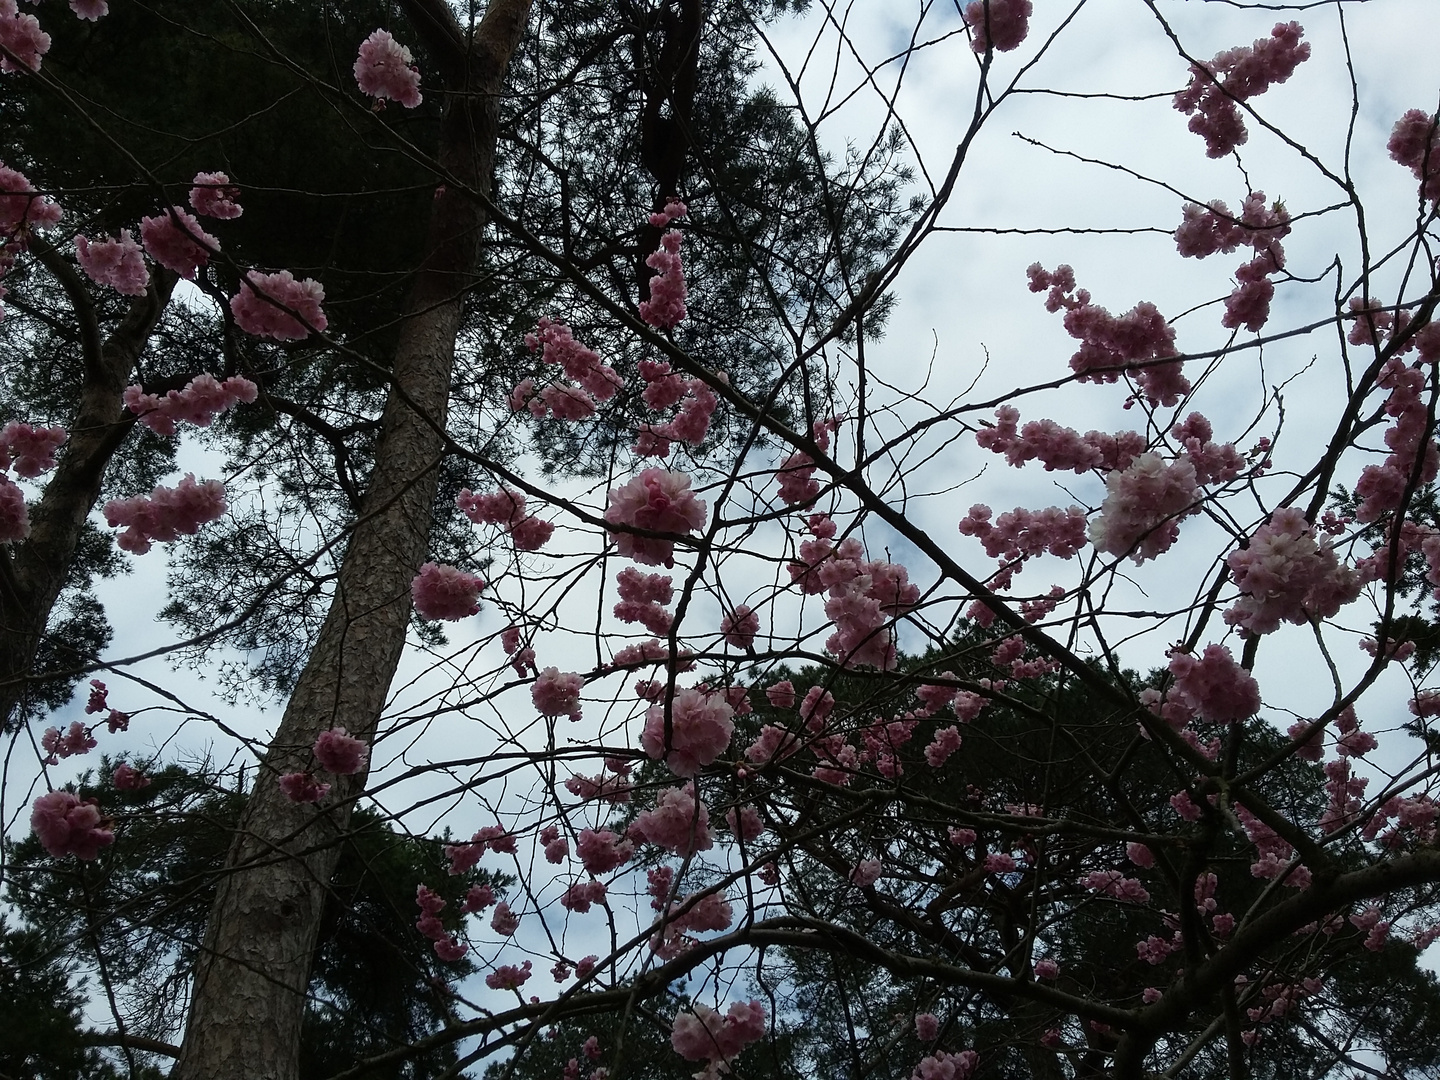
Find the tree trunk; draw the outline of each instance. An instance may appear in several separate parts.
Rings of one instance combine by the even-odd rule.
[[[371,741],[406,639],[410,608],[410,583],[426,553],[463,295],[474,284],[485,211],[476,201],[451,186],[435,198],[425,261],[417,275],[398,343],[374,470],[344,557],[332,606],[256,778],[207,927],[181,1056],[171,1075],[174,1080],[293,1080],[297,1073],[306,992],[324,901],[354,798],[364,789],[366,774],[339,777],[321,804],[291,804],[280,792],[277,777],[311,764],[310,747],[319,731],[341,723],[356,737]],[[447,98],[438,159],[447,174],[476,190],[489,193],[504,72],[526,26],[530,0],[493,0],[473,35],[462,29],[444,0],[405,0],[406,14],[439,66]]]
[[[90,293],[72,266],[38,238],[32,238],[31,251],[63,285],[73,304],[81,332],[83,373],[80,399],[63,453],[39,501],[30,508],[31,534],[25,541],[0,552],[0,730],[10,730],[27,698],[27,679],[53,608],[67,580],[82,528],[97,499],[106,465],[131,428],[124,421],[122,393],[133,374],[137,360],[171,296],[176,279],[173,273],[157,268],[147,293],[133,302],[124,319],[102,344]]]

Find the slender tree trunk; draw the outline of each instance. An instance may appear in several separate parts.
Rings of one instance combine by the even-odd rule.
[[[318,806],[291,804],[278,789],[277,776],[310,765],[310,747],[319,731],[341,723],[356,737],[371,741],[405,642],[410,610],[409,585],[427,551],[447,401],[464,293],[474,283],[485,212],[473,199],[451,188],[435,198],[426,259],[416,278],[397,347],[374,470],[340,570],[335,598],[257,777],[227,862],[227,871],[209,919],[181,1055],[172,1080],[293,1080],[297,1073],[306,990],[324,902],[353,799],[364,788],[365,774],[336,778],[332,791]],[[444,0],[405,0],[409,20],[440,67],[447,98],[438,160],[450,176],[488,194],[497,138],[498,102],[507,65],[525,29],[530,0],[493,0],[473,35],[462,29]]]
[[[24,542],[0,550],[0,730],[9,730],[25,700],[31,668],[57,598],[66,583],[85,521],[97,501],[106,465],[130,429],[124,421],[122,393],[133,374],[137,360],[171,296],[176,279],[170,272],[157,268],[147,293],[133,302],[125,317],[102,343],[89,290],[72,266],[39,238],[32,239],[32,252],[58,279],[72,301],[81,333],[83,371],[80,402],[70,424],[68,441],[41,498],[30,508],[31,534]]]

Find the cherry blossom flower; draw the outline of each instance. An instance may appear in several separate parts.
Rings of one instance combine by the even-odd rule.
[[[734,730],[734,709],[722,695],[687,687],[676,692],[669,706],[669,738],[666,733],[666,708],[661,705],[652,706],[647,712],[641,739],[642,746],[651,759],[662,760],[678,776],[689,778],[716,760],[728,745]]]
[[[706,518],[706,503],[693,495],[690,476],[651,467],[623,486],[610,489],[605,519],[608,523],[665,533],[687,534],[704,526]],[[625,532],[614,533],[617,552],[641,564],[673,566],[673,541]]]
[[[0,472],[0,543],[9,543],[26,540],[30,533],[30,523],[23,493],[20,488]]]
[[[532,701],[539,714],[552,717],[569,716],[572,720],[580,717],[580,694],[584,686],[584,677],[577,673],[562,673],[554,666],[541,670],[532,687]]]
[[[60,206],[48,197],[40,194],[23,174],[0,163],[0,250],[5,243],[23,230],[43,227],[55,224],[63,216]],[[4,12],[5,0],[0,0],[0,43],[10,47],[6,41],[3,29],[7,22]],[[30,15],[21,17],[34,20]],[[13,0],[9,1],[13,10]],[[0,64],[8,63],[0,59]]]
[[[1110,473],[1106,480],[1107,495],[1098,516],[1089,523],[1089,538],[1098,550],[1116,556],[1128,555],[1137,563],[1156,557],[1170,548],[1178,537],[1179,519],[1196,512],[1200,495],[1194,466],[1187,458],[1166,463],[1157,453],[1148,452],[1139,456],[1127,469]]]
[[[627,831],[627,836],[637,841],[653,844],[679,855],[687,856],[699,851],[709,850],[713,846],[714,836],[710,828],[708,807],[697,795],[694,783],[682,787],[665,789],[657,796],[655,807],[640,813]]]
[[[968,1080],[978,1063],[978,1055],[973,1049],[956,1053],[940,1051],[921,1060],[912,1073],[911,1080]]]
[[[530,977],[532,970],[532,961],[526,960],[520,965],[502,965],[493,972],[487,975],[485,981],[489,988],[499,990],[518,990]]]
[[[41,66],[41,59],[50,47],[51,37],[40,28],[38,20],[32,15],[19,13],[16,0],[0,0],[0,45],[17,58],[21,66],[37,72]],[[0,54],[0,72],[11,73],[23,70],[7,56]],[[10,189],[5,184],[4,173],[0,170],[0,192]],[[0,232],[11,231],[0,225]],[[0,221],[4,212],[0,209]]]
[[[361,91],[382,103],[387,99],[396,101],[406,108],[414,108],[421,104],[422,96],[419,88],[421,77],[408,47],[399,44],[387,30],[376,29],[361,45],[352,70]]]
[[[972,35],[971,48],[982,55],[992,47],[998,51],[1012,51],[1023,42],[1028,32],[1028,18],[1033,12],[1032,0],[972,0],[964,9],[964,20]]]
[[[1387,147],[1391,158],[1398,163],[1411,169],[1417,180],[1421,182],[1423,197],[1432,201],[1440,200],[1440,138],[1437,134],[1435,118],[1419,109],[1412,109],[1403,114],[1394,126]]]
[[[82,270],[96,283],[110,287],[124,295],[139,296],[145,294],[150,279],[141,248],[128,229],[122,229],[117,238],[93,241],[78,233],[75,239],[77,258]]]
[[[369,749],[364,741],[350,736],[342,725],[320,732],[313,746],[313,753],[320,767],[333,774],[348,775],[360,772],[368,761]]]
[[[19,477],[34,478],[55,467],[57,450],[67,439],[67,432],[62,426],[36,427],[22,421],[13,421],[0,428],[0,469],[13,468]]]
[[[220,481],[212,480],[197,483],[193,474],[187,474],[175,488],[157,486],[148,497],[109,500],[101,510],[111,527],[126,527],[116,538],[120,547],[137,555],[148,552],[153,541],[173,542],[183,535],[195,535],[201,525],[219,519],[227,510],[224,488]]]
[[[293,772],[280,776],[279,785],[282,791],[291,802],[300,803],[317,803],[330,791],[331,784],[320,782],[310,774],[303,772]]]
[[[109,10],[107,0],[70,0],[70,8],[80,19],[88,21],[96,21],[108,14]]]
[[[1283,621],[1303,625],[1315,618],[1329,618],[1358,597],[1364,581],[1355,568],[1341,565],[1327,540],[1316,541],[1313,529],[1300,509],[1291,507],[1278,510],[1256,532],[1245,549],[1232,552],[1226,559],[1235,583],[1244,595],[1223,614],[1226,622],[1257,634],[1272,633]]]
[[[609,830],[595,830],[586,828],[577,836],[576,853],[589,874],[598,875],[612,871],[630,860],[634,854],[634,844],[622,839]]]
[[[175,435],[177,422],[186,422],[202,427],[210,426],[216,416],[238,403],[252,403],[258,398],[258,386],[243,376],[232,376],[221,382],[207,372],[193,378],[181,391],[171,390],[163,397],[145,393],[140,385],[130,385],[121,395],[128,411],[139,416],[139,422],[159,434],[168,436]]]
[[[1253,676],[1238,664],[1227,646],[1212,643],[1205,648],[1200,659],[1178,651],[1171,656],[1169,670],[1175,679],[1174,692],[1181,701],[1204,720],[1220,723],[1238,722],[1252,716],[1258,711],[1261,701],[1259,687]]]
[[[452,566],[427,561],[412,582],[412,595],[416,612],[423,618],[435,620],[458,620],[477,614],[479,610],[478,594],[485,586],[485,581],[477,576],[466,573]]]
[[[733,1059],[748,1045],[764,1037],[767,1021],[763,1004],[756,999],[747,1004],[733,1003],[723,1016],[705,1005],[692,1004],[688,1010],[678,1013],[673,1023],[671,1040],[673,1048],[687,1061],[714,1059],[728,1061]]]
[[[46,851],[57,859],[71,854],[84,861],[97,858],[101,849],[114,843],[114,834],[110,829],[102,827],[105,823],[94,800],[82,801],[70,791],[56,790],[35,799],[30,820],[32,830]]]
[[[1276,24],[1269,38],[1257,39],[1253,44],[1222,51],[1206,64],[1192,66],[1189,85],[1174,97],[1175,109],[1191,116],[1188,128],[1205,139],[1208,157],[1223,157],[1248,140],[1248,133],[1236,103],[1264,93],[1270,86],[1286,82],[1298,65],[1310,57],[1310,44],[1299,41],[1304,31],[1297,22]]]
[[[230,307],[238,326],[247,333],[282,341],[304,340],[313,331],[324,331],[329,323],[320,306],[324,298],[323,286],[312,279],[297,280],[287,269],[272,274],[249,272],[241,283],[239,292],[231,299]]]
[[[151,780],[136,770],[128,763],[123,763],[114,770],[112,777],[112,783],[117,791],[135,791],[150,786]]]
[[[220,249],[220,242],[204,230],[194,216],[179,207],[173,207],[157,216],[142,218],[140,227],[142,242],[146,251],[158,263],[188,280],[194,280],[196,271],[207,264],[211,253]]]
[[[939,1029],[939,1023],[934,1014],[926,1012],[915,1015],[915,1029],[917,1038],[922,1042],[932,1042],[938,1037]]]
[[[238,204],[239,188],[231,184],[228,175],[223,172],[198,172],[192,181],[193,185],[189,193],[189,202],[197,214],[224,220],[234,219],[243,215],[243,208]]]
[[[506,937],[513,936],[519,925],[520,917],[512,912],[508,904],[502,901],[496,905],[491,921],[491,927],[496,933]]]

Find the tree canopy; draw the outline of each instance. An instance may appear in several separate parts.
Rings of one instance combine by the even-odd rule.
[[[1425,961],[1440,933],[1437,469],[1440,138],[1412,52],[1437,13],[1402,1],[1293,11],[1147,0],[1138,5],[981,0],[902,15],[881,6],[690,0],[142,3],[0,3],[0,277],[0,720],[6,733],[3,988],[16,1018],[0,1058],[16,1075],[230,1078],[877,1076],[929,1080],[1440,1075],[1440,988]],[[160,649],[136,644],[146,602],[170,628]],[[963,317],[927,328],[941,302]]]

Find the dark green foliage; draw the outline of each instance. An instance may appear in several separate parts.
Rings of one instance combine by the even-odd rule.
[[[151,786],[136,792],[117,792],[107,779],[113,763],[104,765],[101,782],[82,789],[116,817],[116,843],[93,865],[48,858],[32,836],[12,847],[8,896],[32,930],[40,966],[65,956],[91,971],[101,959],[129,1033],[169,1041],[177,1036],[190,990],[189,976],[243,797],[234,791],[214,788],[203,774],[171,766],[155,774]],[[439,844],[410,839],[367,810],[355,810],[325,910],[313,971],[301,1076],[319,1080],[368,1057],[413,1042],[444,1025],[450,986],[474,970],[470,962],[441,963],[415,927],[417,885],[424,883],[446,898],[450,917],[469,885],[489,880],[501,892],[506,881],[478,872],[451,878]],[[438,1076],[457,1060],[451,1045],[365,1073],[376,1080]]]

